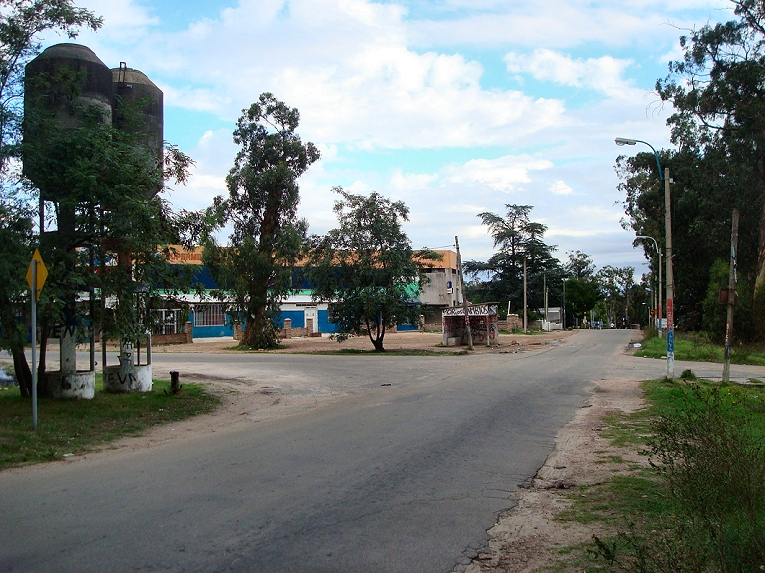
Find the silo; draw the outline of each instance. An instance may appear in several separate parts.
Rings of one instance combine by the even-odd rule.
[[[25,125],[24,138],[26,143],[37,148],[36,153],[24,155],[24,173],[41,191],[44,200],[58,201],[69,194],[70,190],[50,184],[43,169],[37,164],[44,162],[46,152],[44,122],[51,118],[55,127],[76,128],[82,123],[82,111],[90,107],[100,111],[103,123],[111,123],[114,94],[111,71],[90,48],[79,44],[61,43],[47,48],[25,67]]]
[[[118,129],[136,134],[136,144],[145,147],[155,154],[158,164],[162,165],[164,136],[163,131],[163,93],[145,74],[138,70],[129,68],[122,62],[119,67],[111,70],[115,96],[114,109],[114,124]],[[156,188],[153,193],[160,192]]]

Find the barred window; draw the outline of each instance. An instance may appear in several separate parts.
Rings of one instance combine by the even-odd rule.
[[[219,303],[213,303],[215,304],[196,305],[194,315],[194,326],[224,326],[226,323],[226,317],[223,311],[223,305]]]

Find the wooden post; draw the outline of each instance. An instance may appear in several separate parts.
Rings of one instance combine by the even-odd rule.
[[[733,315],[733,307],[736,301],[736,274],[739,210],[733,209],[732,216],[731,251],[727,303],[727,310],[725,340],[724,363],[722,381],[726,383],[729,382],[732,341]]]
[[[171,394],[179,394],[181,387],[179,380],[179,371],[170,371],[171,379]]]

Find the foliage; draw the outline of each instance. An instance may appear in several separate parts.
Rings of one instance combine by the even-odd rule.
[[[221,289],[220,298],[231,303],[231,315],[245,324],[243,343],[249,347],[272,348],[278,344],[274,322],[278,315],[280,301],[291,289],[291,268],[297,261],[307,229],[307,222],[297,219],[299,192],[297,180],[321,155],[312,143],[303,143],[296,132],[299,122],[299,111],[288,107],[269,93],[263,93],[239,119],[233,135],[235,143],[241,146],[227,180],[228,198],[216,197],[210,212],[220,226],[230,224],[233,228],[227,249],[219,246],[208,236],[203,260]]]
[[[147,147],[140,131],[130,121],[139,121],[138,113],[125,103],[120,107],[124,117],[119,129],[104,121],[99,107],[76,104],[76,99],[66,108],[79,121],[73,126],[62,127],[55,118],[57,107],[45,105],[49,92],[40,101],[28,96],[25,119],[24,168],[43,192],[46,205],[55,215],[57,230],[43,235],[40,241],[40,251],[49,270],[49,278],[39,300],[41,332],[41,372],[45,371],[44,349],[51,329],[59,323],[74,329],[80,338],[90,319],[83,316],[88,310],[75,304],[75,297],[81,292],[99,293],[103,300],[113,301],[97,319],[106,338],[137,341],[153,323],[151,310],[157,289],[172,290],[182,286],[184,278],[180,268],[166,262],[167,249],[157,250],[157,246],[171,243],[178,237],[176,217],[160,193],[168,176],[178,184],[186,180],[192,160],[174,147],[165,144],[164,163],[157,162],[157,150]],[[76,91],[76,86],[67,85],[63,89]],[[46,192],[52,189],[60,191],[54,196]]]
[[[690,156],[696,156],[700,171],[684,174],[680,180],[694,181],[690,189],[699,193],[697,204],[702,209],[709,209],[730,227],[727,215],[733,207],[739,208],[742,214],[739,241],[742,259],[752,256],[753,262],[739,261],[753,299],[757,333],[761,340],[765,335],[765,297],[757,294],[765,288],[765,212],[762,208],[765,191],[765,85],[765,9],[759,0],[732,0],[736,19],[729,22],[705,26],[680,38],[684,54],[683,60],[670,63],[670,76],[656,83],[661,100],[671,102],[676,111],[670,118],[673,140],[680,148],[684,165],[691,165]],[[703,300],[706,285],[697,280],[694,301],[697,306]],[[706,271],[722,253],[714,252],[702,258],[706,264],[700,265]],[[726,235],[714,233],[715,218],[709,217],[704,219],[714,240]],[[696,313],[680,312],[692,321],[691,326],[698,327],[699,317],[697,308]],[[713,239],[699,236],[698,252]],[[683,292],[678,292],[678,299],[683,300]],[[727,246],[727,240],[721,240],[721,246]]]
[[[765,409],[762,391],[733,387],[711,388],[697,384],[682,386],[666,383],[652,385],[653,409],[662,412],[651,424],[652,436],[648,443],[652,466],[661,480],[660,484],[669,503],[664,515],[653,516],[647,523],[634,523],[613,542],[598,541],[598,552],[615,570],[647,573],[671,571],[695,571],[750,572],[759,571],[765,559],[765,483],[762,478],[765,473]],[[646,516],[634,513],[633,519]]]
[[[72,0],[0,0],[0,265],[4,279],[0,288],[0,348],[11,351],[23,396],[31,394],[31,373],[22,349],[26,337],[17,320],[23,313],[25,300],[22,295],[26,289],[24,278],[31,254],[32,226],[28,197],[19,186],[16,160],[20,157],[24,65],[40,51],[39,34],[51,30],[63,33],[73,39],[81,28],[98,29],[103,21],[91,12],[74,6]]]
[[[28,288],[25,280],[25,276],[31,257],[32,228],[30,222],[30,211],[25,203],[12,195],[4,194],[0,203],[0,276],[4,277],[3,285],[0,289],[0,349],[7,350],[13,354],[16,371],[20,373],[18,377],[24,397],[31,394],[31,373],[28,377],[23,367],[27,364],[23,357],[23,350],[27,333],[20,318],[20,310],[28,306]]]
[[[416,299],[427,279],[421,267],[438,255],[425,249],[414,253],[407,235],[401,227],[402,222],[408,220],[408,209],[403,202],[389,200],[374,192],[368,196],[354,195],[337,186],[334,190],[343,198],[333,205],[340,225],[322,237],[313,237],[310,244],[308,278],[314,286],[314,300],[329,302],[329,318],[337,327],[337,338],[342,341],[353,335],[368,335],[376,351],[383,351],[385,331],[397,324],[417,324],[421,310]]]
[[[628,325],[630,318],[630,296],[633,291],[634,283],[633,277],[635,268],[629,267],[620,268],[606,265],[596,274],[596,279],[599,284],[603,295],[607,322],[619,324],[622,318],[626,319]]]
[[[704,304],[710,283],[710,270],[715,260],[729,258],[730,252],[731,214],[734,207],[741,212],[738,256],[739,296],[748,291],[750,304],[757,260],[758,224],[761,203],[749,169],[742,170],[720,144],[710,145],[702,149],[686,147],[676,152],[660,152],[662,165],[669,166],[674,182],[672,186],[673,261],[675,280],[675,321],[679,329],[692,330],[704,329],[706,312],[711,309]],[[652,154],[641,153],[633,157],[618,157],[617,172],[622,180],[618,187],[625,197],[624,206],[627,218],[624,224],[640,235],[653,236],[661,246],[665,242],[663,185],[656,172],[655,160]],[[652,242],[645,242],[644,246],[653,276],[658,276],[658,262]],[[755,335],[752,327],[733,331],[741,340],[752,340]]]
[[[483,224],[487,226],[498,252],[486,261],[468,261],[464,263],[464,272],[471,280],[467,294],[472,300],[481,302],[498,301],[501,308],[506,308],[508,300],[515,309],[523,309],[523,263],[526,258],[528,298],[529,308],[544,308],[544,285],[546,281],[554,300],[561,301],[563,271],[558,260],[553,255],[556,247],[545,244],[543,240],[547,227],[540,223],[532,221],[529,216],[533,206],[507,204],[505,217],[487,211],[478,215]]]

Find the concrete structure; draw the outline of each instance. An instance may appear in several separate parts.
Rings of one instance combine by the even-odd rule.
[[[442,256],[442,261],[428,261],[428,265],[433,266],[424,268],[424,272],[428,279],[420,296],[420,301],[423,306],[423,312],[426,324],[435,325],[440,325],[442,321],[442,313],[444,309],[457,306],[462,303],[462,294],[463,290],[459,280],[459,275],[457,267],[457,253],[449,250],[439,250],[435,251]]]
[[[161,165],[163,156],[163,93],[142,72],[128,68],[123,61],[118,69],[110,70],[89,47],[71,43],[60,43],[48,48],[26,65],[24,98],[25,118],[24,139],[25,143],[24,174],[40,189],[41,199],[40,234],[71,250],[87,245],[95,246],[79,226],[77,206],[72,200],[75,187],[61,184],[56,177],[51,178],[50,160],[62,161],[61,150],[51,143],[49,121],[64,132],[81,127],[95,110],[97,121],[112,125],[123,132],[137,135],[135,146],[139,150],[149,149],[156,158],[157,165]],[[44,383],[49,394],[56,397],[92,398],[94,394],[94,348],[91,349],[91,370],[77,373],[75,345],[78,331],[84,329],[77,311],[77,293],[69,292],[63,302],[63,326],[60,338],[61,371],[48,373]],[[134,391],[151,390],[151,363],[141,366],[132,363],[132,352],[125,350],[121,355],[121,365],[108,370],[103,359],[105,387],[108,379],[123,379],[131,384],[120,383],[113,387]],[[101,245],[116,254],[121,264],[131,269],[131,254],[125,251],[123,237],[101,237]],[[44,233],[44,201],[56,203],[56,231]],[[160,181],[156,187],[145,190],[148,199],[161,190]],[[92,328],[95,323],[94,310],[91,306],[89,322]],[[122,348],[132,347],[132,341],[121,341]],[[103,210],[114,206],[101,204]],[[79,158],[65,158],[72,163]],[[101,352],[106,356],[105,346]]]
[[[498,344],[498,303],[486,303],[484,304],[468,305],[467,309],[473,344],[490,346]],[[460,305],[442,310],[442,345],[449,346],[467,344],[467,333],[465,315],[465,309]]]

